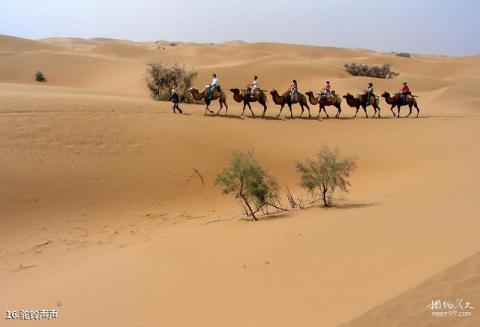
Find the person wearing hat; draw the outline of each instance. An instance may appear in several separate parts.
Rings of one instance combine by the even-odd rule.
[[[219,83],[216,73],[212,74],[212,82],[210,83],[209,98],[211,100],[213,96],[215,89],[216,91],[219,87]]]
[[[411,93],[411,92],[406,81],[405,83],[404,81],[402,89],[400,90],[400,94],[402,102],[402,103],[406,103],[407,101],[407,96],[412,94]]]
[[[322,89],[320,93],[321,97],[326,99],[329,98],[329,97],[331,93],[331,89],[330,82],[326,80],[324,88]]]
[[[298,88],[297,81],[295,80],[293,80],[291,85],[289,89],[290,93],[290,98],[292,102],[294,102],[297,96]]]
[[[176,112],[177,109],[181,115],[183,112],[179,107],[179,97],[177,92],[174,88],[171,92],[171,97],[170,95],[169,102],[170,100],[173,104],[173,107],[172,107],[174,115]]]
[[[374,93],[373,83],[370,82],[368,85],[368,88],[364,91],[365,93],[366,100],[366,104],[368,107],[370,100],[370,96],[374,94],[373,91]]]

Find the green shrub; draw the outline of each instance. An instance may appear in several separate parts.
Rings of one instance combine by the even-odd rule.
[[[307,159],[305,163],[297,163],[297,170],[301,175],[301,186],[308,190],[312,195],[316,196],[320,195],[326,207],[332,206],[333,196],[336,189],[340,189],[341,191],[348,192],[348,187],[352,184],[347,180],[352,172],[356,167],[355,159],[346,157],[341,159],[338,150],[332,150],[324,145],[317,155],[317,160]]]
[[[387,79],[391,79],[399,75],[398,73],[391,71],[391,67],[388,63],[381,66],[369,65],[364,65],[352,63],[350,64],[346,64],[344,65],[347,72],[354,76],[363,76],[377,78]]]
[[[148,68],[147,83],[147,87],[155,100],[165,101],[169,99],[171,94],[172,89],[176,89],[181,102],[194,103],[195,101],[191,95],[187,90],[191,87],[198,74],[195,70],[187,71],[184,66],[176,64],[172,66],[165,66],[158,64],[150,64]]]
[[[400,53],[395,53],[396,56],[407,58],[411,58],[411,57],[410,53],[402,52]]]
[[[46,82],[46,79],[44,75],[41,71],[37,71],[35,75],[35,78],[37,82]]]
[[[257,221],[256,213],[267,206],[271,206],[280,210],[284,210],[279,203],[278,198],[278,185],[274,178],[266,174],[264,170],[255,159],[253,154],[250,152],[245,153],[235,152],[228,167],[216,177],[215,184],[223,187],[223,194],[234,193],[236,198],[240,200],[248,216],[250,216]]]

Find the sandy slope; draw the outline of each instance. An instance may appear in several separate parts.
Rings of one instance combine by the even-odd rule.
[[[425,302],[434,298],[471,296],[474,307],[478,299],[472,291],[479,288],[477,256],[416,288],[418,284],[479,251],[479,154],[480,127],[480,58],[415,57],[410,60],[367,51],[272,44],[245,44],[239,41],[223,45],[144,43],[110,40],[53,39],[32,41],[2,36],[0,44],[0,218],[3,224],[0,233],[0,310],[59,308],[60,319],[38,325],[81,326],[334,326],[368,314],[352,322],[370,326],[400,324],[412,326],[439,323],[448,325],[450,321],[432,321]],[[368,78],[352,78],[343,71],[344,62],[389,63],[402,74],[397,80],[375,81],[378,90],[393,90],[406,78],[419,95],[422,119],[350,119],[353,110],[344,107],[343,120],[273,119],[279,109],[270,102],[269,119],[238,118],[240,106],[232,102],[228,117],[204,117],[202,106],[185,105],[186,116],[172,115],[169,104],[150,101],[144,87],[145,64],[152,61],[192,65],[201,73],[197,84],[205,85],[212,70],[218,73],[225,87],[246,84],[254,72],[261,76],[263,88],[285,89],[293,77],[299,80],[301,89],[318,88],[328,77],[340,93],[361,91]],[[242,214],[232,197],[224,196],[213,184],[214,177],[227,163],[232,151],[251,149],[284,188],[288,186],[298,197],[308,197],[298,186],[295,162],[313,154],[323,143],[339,147],[343,153],[357,156],[359,167],[352,179],[352,192],[338,199],[339,207],[329,210],[321,208],[298,211],[252,223],[241,220]],[[33,85],[32,74],[40,68],[50,81],[45,85]],[[466,325],[479,324],[474,310],[474,318],[461,321]],[[391,117],[386,104],[382,105],[384,117]],[[205,186],[193,169],[201,173]]]
[[[477,326],[480,324],[480,317],[475,312],[476,307],[471,304],[480,302],[480,290],[478,281],[480,276],[480,255],[478,253],[456,265],[448,270],[437,275],[425,282],[388,302],[377,307],[367,313],[358,319],[344,325],[345,326],[371,326],[373,320],[377,326]],[[439,298],[442,301],[448,301],[453,305],[452,309],[461,312],[473,313],[468,318],[464,317],[433,318],[429,315],[425,313],[425,302],[429,305],[434,301],[434,304]],[[449,311],[444,309],[442,310],[436,309],[435,311]],[[468,300],[471,305],[466,305]]]

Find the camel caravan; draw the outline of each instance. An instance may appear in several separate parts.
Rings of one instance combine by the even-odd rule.
[[[301,109],[300,118],[304,113],[306,107],[310,119],[312,117],[310,109],[309,103],[313,106],[318,106],[319,110],[316,118],[321,119],[322,110],[327,118],[330,118],[326,109],[333,106],[336,109],[335,118],[340,118],[342,110],[342,99],[345,99],[348,106],[356,110],[353,118],[356,118],[359,110],[363,109],[366,118],[368,118],[367,108],[372,107],[374,111],[372,118],[376,117],[381,118],[380,107],[380,97],[374,94],[374,83],[369,83],[363,94],[359,94],[355,95],[348,93],[342,97],[331,89],[330,81],[326,81],[324,86],[320,93],[314,93],[311,89],[304,94],[298,92],[298,85],[296,80],[293,80],[291,85],[288,90],[281,94],[276,89],[272,89],[269,93],[274,103],[281,107],[277,116],[279,118],[286,104],[289,109],[291,118],[294,118],[292,108],[293,104],[298,104]],[[247,107],[254,118],[256,116],[250,104],[258,102],[263,108],[262,117],[266,116],[268,99],[266,90],[262,90],[259,85],[258,77],[254,76],[253,82],[244,89],[234,88],[230,89],[234,100],[239,103],[243,103],[242,117]],[[221,108],[216,112],[217,116],[225,106],[225,115],[229,114],[226,94],[222,89],[216,74],[213,74],[211,83],[207,85],[200,91],[194,87],[189,88],[188,91],[196,101],[204,101],[206,107],[204,114],[211,113],[215,113],[210,109],[210,105],[213,101],[218,100]],[[418,119],[420,111],[417,103],[416,96],[412,94],[406,81],[400,91],[391,95],[386,91],[381,95],[391,107],[390,109],[394,117],[400,118],[400,108],[407,105],[409,109],[408,118],[412,113],[412,108],[416,109]],[[178,96],[174,102],[174,106],[173,110],[179,110],[178,105]],[[177,91],[172,90],[172,98]],[[397,106],[397,113],[393,110]]]

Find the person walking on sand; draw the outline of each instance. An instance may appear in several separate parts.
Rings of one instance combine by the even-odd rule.
[[[291,85],[289,89],[290,93],[290,98],[292,102],[295,102],[297,98],[298,86],[297,81],[295,80],[293,80]]]
[[[402,89],[400,91],[401,100],[404,105],[407,101],[407,96],[412,94],[411,93],[411,92],[408,85],[407,86],[407,82],[404,82],[403,85]]]
[[[173,105],[172,109],[174,114],[176,113],[176,111],[177,109],[180,114],[181,114],[184,112],[180,109],[179,104],[179,97],[177,92],[174,88],[171,92],[171,97],[170,95],[169,101],[171,101]]]
[[[219,83],[216,73],[212,74],[212,82],[210,84],[209,95],[209,99],[210,101],[213,97],[214,91],[218,89],[219,87]]]

